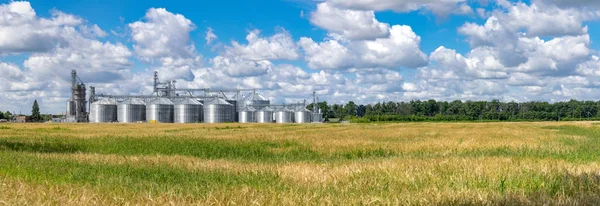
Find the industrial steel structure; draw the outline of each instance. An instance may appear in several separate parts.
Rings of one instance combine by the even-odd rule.
[[[144,102],[138,99],[134,98],[130,98],[121,102],[117,107],[118,111],[117,116],[118,122],[125,123],[129,123],[142,122],[146,120],[146,106]]]
[[[90,87],[90,98],[86,100],[86,90],[85,85],[73,70],[71,74],[72,82],[72,95],[67,104],[67,122],[88,122],[88,113],[89,115],[89,122],[100,123],[114,122],[125,123],[143,122],[164,123],[197,123],[201,122],[208,123],[236,122],[245,123],[299,123],[322,122],[322,115],[317,106],[313,106],[312,111],[307,109],[306,100],[302,103],[281,105],[271,104],[270,100],[254,89],[242,89],[224,90],[204,88],[194,89],[187,89],[175,88],[176,81],[167,81],[161,82],[158,77],[158,73],[154,72],[152,95],[116,95],[96,94],[95,87]],[[313,91],[313,105],[317,105],[317,94]],[[89,113],[85,109],[89,99]]]
[[[294,113],[290,109],[283,107],[276,110],[274,114],[276,123],[293,123],[293,117]]]
[[[204,121],[207,123],[214,123],[233,122],[234,120],[235,107],[231,104],[225,100],[220,98],[215,98],[215,99],[208,101],[204,103]]]
[[[202,122],[203,118],[203,104],[196,100],[192,98],[186,98],[175,103],[174,110],[174,123],[195,123]]]
[[[67,101],[66,122],[88,122],[88,116],[86,108],[86,86],[77,75],[77,72],[74,70],[72,70],[71,75],[71,90],[72,94],[70,99]]]
[[[295,123],[310,123],[311,121],[311,112],[305,108],[298,108],[294,113],[294,117]]]
[[[239,115],[238,122],[243,123],[251,123],[256,122],[256,109],[252,108],[254,107],[247,106],[240,111],[239,110]]]
[[[265,107],[255,112],[256,122],[259,123],[272,123],[274,119],[273,118],[273,114],[274,116],[273,110],[268,107]]]
[[[154,123],[174,123],[174,105],[172,101],[167,98],[161,97],[156,98],[150,101],[146,104],[146,121]]]
[[[91,104],[89,118],[90,122],[95,123],[117,122],[117,104],[116,100],[107,98],[108,99],[102,99]]]

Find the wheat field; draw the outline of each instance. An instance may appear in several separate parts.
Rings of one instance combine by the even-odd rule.
[[[569,122],[529,123],[415,123],[393,124],[186,124],[0,124],[0,204],[17,205],[128,205],[134,204],[201,205],[486,205],[594,205],[600,201],[600,125],[593,122]]]

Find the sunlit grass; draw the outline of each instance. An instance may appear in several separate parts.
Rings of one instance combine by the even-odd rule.
[[[262,124],[184,125],[166,124],[6,124],[0,131],[0,202],[11,204],[261,204],[279,205],[302,204],[351,204],[454,205],[575,204],[592,205],[600,200],[600,125],[589,122],[570,123],[451,123],[278,125]]]

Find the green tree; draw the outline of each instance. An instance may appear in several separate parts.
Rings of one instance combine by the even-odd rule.
[[[4,113],[0,111],[0,119],[6,119],[4,117]]]
[[[32,122],[37,122],[41,121],[41,117],[39,109],[39,104],[38,106],[37,100],[34,100],[34,102],[32,108],[32,113],[31,118],[30,118]]]
[[[357,108],[357,115],[358,117],[362,117],[365,116],[366,112],[366,107],[363,105],[359,105]]]
[[[357,109],[358,109],[356,104],[352,101],[351,101],[347,104],[346,104],[344,109],[349,116],[352,117],[357,115]]]
[[[324,119],[328,119],[330,113],[329,110],[329,106],[328,106],[326,101],[322,102],[318,102],[318,107],[321,111]]]

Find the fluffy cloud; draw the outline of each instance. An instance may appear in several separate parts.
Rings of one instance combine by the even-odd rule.
[[[138,21],[128,25],[131,30],[131,35],[135,43],[134,47],[135,51],[142,59],[149,60],[156,58],[176,56],[186,58],[194,55],[194,46],[191,42],[189,33],[196,28],[191,21],[180,14],[174,14],[163,8],[152,8],[147,11],[143,21]]]
[[[81,32],[86,36],[94,38],[94,37],[98,37],[103,38],[109,35],[98,26],[99,25],[94,24],[93,26],[89,27],[85,25],[82,25],[80,28]]]
[[[557,5],[561,7],[572,8],[582,7],[593,8],[600,8],[600,2],[595,0],[534,0],[534,2],[539,2]]]
[[[415,34],[409,26],[403,26],[395,25],[389,29],[390,35],[388,38],[381,38],[374,40],[353,41],[345,42],[338,40],[329,40],[324,42],[318,43],[309,38],[302,38],[299,42],[305,53],[305,58],[310,68],[317,69],[338,69],[361,68],[392,68],[407,67],[414,68],[426,65],[427,56],[420,50],[420,37]]]
[[[317,5],[317,10],[312,13],[310,20],[313,24],[330,32],[332,36],[339,36],[342,38],[352,40],[366,40],[378,38],[384,38],[389,36],[389,24],[380,22],[376,19],[373,11],[362,11],[343,9],[332,7],[327,3],[321,3]]]
[[[206,44],[208,45],[212,44],[212,42],[218,39],[217,35],[215,33],[214,35],[213,29],[209,27],[206,32],[205,36]]]
[[[260,76],[266,74],[268,71],[273,69],[273,64],[269,61],[266,60],[252,61],[245,60],[240,57],[229,57],[217,56],[212,60],[215,69],[223,70],[227,74],[231,77],[241,77]]]
[[[459,3],[466,2],[466,0],[397,0],[356,0],[352,1],[340,0],[328,0],[328,2],[337,7],[342,8],[352,9],[359,10],[369,10],[382,11],[391,10],[397,12],[409,12],[418,10],[423,9],[429,10],[438,15],[447,15],[452,12],[456,10],[460,10],[465,8],[460,8]]]
[[[459,54],[454,50],[440,47],[430,55],[431,62],[427,67],[419,68],[414,81],[403,85],[406,96],[416,98],[437,97],[441,99],[481,99],[488,100],[493,98],[508,101],[529,101],[533,100],[560,101],[572,98],[590,99],[578,93],[598,91],[597,78],[598,57],[592,55],[598,52],[591,49],[591,43],[585,22],[597,18],[594,11],[573,7],[563,8],[540,1],[529,4],[499,1],[500,8],[487,14],[491,15],[484,24],[466,23],[457,30],[464,35],[472,48],[466,55]]]
[[[13,2],[0,5],[0,37],[0,54],[12,54],[24,52],[29,52],[22,67],[12,63],[0,62],[0,90],[2,102],[22,102],[32,102],[37,98],[42,105],[43,111],[48,112],[63,111],[64,103],[69,96],[70,80],[70,69],[77,69],[81,78],[85,79],[86,83],[108,84],[112,82],[120,81],[132,75],[129,69],[132,65],[129,59],[133,54],[126,46],[120,43],[102,42],[94,38],[106,36],[105,32],[96,25],[88,25],[85,20],[73,15],[56,10],[51,10],[51,18],[43,18],[39,17],[28,2]]]
[[[0,39],[0,54],[5,53],[38,52],[44,52],[49,51],[58,46],[66,46],[68,43],[64,36],[69,33],[72,27],[79,25],[83,22],[80,18],[54,10],[52,12],[52,18],[48,19],[38,17],[29,2],[10,2],[12,3],[0,5]]]
[[[133,47],[139,59],[157,66],[153,69],[159,70],[162,78],[173,79],[182,79],[190,81],[195,78],[191,69],[199,66],[202,62],[196,53],[194,45],[190,38],[189,34],[195,27],[191,20],[180,14],[174,14],[163,8],[151,8],[146,13],[144,17],[144,21],[138,21],[128,25],[131,30],[131,34],[132,38],[135,43]]]
[[[563,10],[553,6],[518,3],[508,6],[506,13],[497,10],[482,26],[472,23],[467,23],[458,29],[459,33],[464,34],[470,44],[474,49],[471,53],[498,59],[503,67],[522,72],[533,72],[545,75],[556,75],[572,73],[576,64],[590,56],[590,41],[587,28],[582,25],[583,18],[576,12],[570,10]],[[539,36],[549,36],[555,37],[549,40],[544,40]],[[538,8],[551,8],[544,10]]]
[[[432,72],[430,68],[420,69],[422,73],[421,75],[426,76],[431,75],[430,78],[447,78],[450,76],[441,76],[437,77],[437,75],[443,75],[454,74],[463,78],[484,79],[502,79],[508,76],[503,65],[492,55],[484,49],[478,49],[471,52],[468,57],[465,57],[455,51],[444,47],[440,47],[431,54],[431,60],[437,62],[441,67],[443,71]]]
[[[235,41],[233,41],[231,46],[226,47],[225,55],[230,56],[237,56],[244,59],[256,61],[267,60],[294,60],[300,57],[297,51],[297,46],[289,33],[283,29],[280,29],[280,31],[272,36],[267,38],[260,37],[260,30],[253,30],[245,37],[249,44],[243,45]]]

